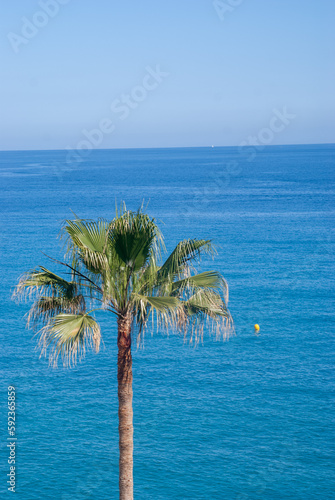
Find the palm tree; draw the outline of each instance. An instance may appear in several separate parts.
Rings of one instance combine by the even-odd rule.
[[[37,331],[41,353],[49,353],[50,362],[56,365],[58,357],[62,358],[64,364],[70,366],[83,356],[88,345],[98,352],[101,338],[100,328],[92,313],[100,309],[114,314],[117,319],[119,427],[119,491],[121,500],[133,500],[133,452],[132,365],[131,345],[134,334],[140,339],[149,321],[167,329],[189,333],[190,340],[197,340],[202,336],[204,320],[208,320],[217,335],[226,335],[231,324],[231,317],[227,308],[228,288],[224,278],[216,271],[196,273],[195,264],[203,252],[213,253],[211,241],[201,239],[189,239],[180,242],[163,264],[159,266],[164,248],[162,236],[154,220],[144,213],[142,207],[136,212],[128,211],[124,203],[112,221],[75,219],[65,221],[61,234],[65,239],[65,262],[55,261],[66,268],[67,280],[41,266],[28,272],[21,277],[14,293],[15,296],[32,296],[36,299],[28,314],[27,325]],[[95,309],[87,310],[87,304]]]

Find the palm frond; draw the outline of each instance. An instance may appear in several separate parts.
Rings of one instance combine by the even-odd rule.
[[[60,296],[70,300],[77,294],[77,284],[72,281],[68,281],[45,268],[40,265],[39,269],[35,269],[22,275],[14,291],[13,298],[30,297],[34,294],[38,296],[46,295],[51,296]]]
[[[109,225],[107,221],[101,219],[96,222],[94,221],[77,219],[75,220],[66,220],[63,228],[62,237],[66,236],[66,253],[71,256],[74,263],[78,265],[78,260],[81,261],[88,270],[93,273],[100,273],[101,267],[106,268],[107,261],[105,251],[105,246]]]
[[[145,305],[149,305],[154,309],[162,313],[169,311],[175,311],[181,305],[179,300],[175,297],[146,296],[142,295],[137,295],[135,299],[142,301]]]
[[[189,276],[189,277],[176,281],[172,283],[171,288],[171,293],[174,295],[179,295],[188,290],[191,290],[199,288],[204,288],[222,290],[225,296],[225,301],[228,302],[228,286],[225,280],[219,272],[215,271],[208,271]]]
[[[210,240],[196,239],[189,239],[180,242],[164,263],[158,272],[157,277],[159,281],[163,281],[168,280],[173,281],[175,277],[181,278],[188,274],[192,261],[200,257],[201,253],[206,253],[213,254],[214,250]]]
[[[61,313],[85,313],[85,298],[81,295],[77,295],[70,299],[62,297],[42,297],[38,300],[35,301],[28,314],[27,319],[27,327],[35,329],[40,325],[45,325],[55,316]]]
[[[161,246],[161,235],[154,219],[145,214],[140,211],[136,212],[125,211],[122,215],[114,220],[111,224],[109,230],[109,236],[108,240],[110,245],[115,251],[119,258],[131,271],[135,273],[145,266],[153,256],[156,258]]]
[[[41,355],[46,354],[49,349],[49,362],[55,366],[60,355],[65,366],[70,366],[76,363],[78,358],[81,359],[84,355],[87,347],[91,347],[98,353],[101,339],[100,327],[93,317],[86,314],[67,314],[61,313],[50,320],[50,321],[39,333],[39,346],[41,350]]]
[[[138,327],[141,331],[145,328],[150,317],[151,317],[153,326],[155,323],[158,328],[162,328],[168,331],[169,329],[176,330],[181,324],[184,313],[181,302],[176,297],[162,296],[146,296],[137,294],[132,297],[133,305],[133,314]]]
[[[191,336],[191,341],[194,336],[197,342],[202,337],[204,325],[207,325],[209,332],[215,332],[217,338],[222,337],[226,340],[233,331],[233,325],[231,315],[225,302],[219,293],[213,290],[207,289],[198,289],[187,301],[183,302],[187,325],[185,331],[189,331]]]
[[[190,315],[199,313],[200,312],[204,312],[209,316],[214,318],[217,316],[222,316],[229,317],[228,309],[225,303],[222,299],[220,295],[214,291],[206,289],[202,290],[200,289],[186,301],[185,300],[184,304],[188,309]]]

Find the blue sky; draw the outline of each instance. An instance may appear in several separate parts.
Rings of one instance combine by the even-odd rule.
[[[286,0],[223,0],[214,5],[213,1],[199,0],[141,1],[18,0],[2,3],[0,56],[2,64],[0,149],[58,149],[75,148],[87,136],[101,148],[204,146],[225,146],[238,145],[268,127],[275,112],[285,111],[295,118],[268,139],[271,144],[326,143],[334,142],[335,108],[334,88],[335,76],[335,2],[331,0],[316,1]]]

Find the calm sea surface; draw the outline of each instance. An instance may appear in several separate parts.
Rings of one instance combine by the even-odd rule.
[[[0,156],[2,193],[1,234],[2,238],[1,321],[1,471],[0,498],[10,497],[6,482],[9,470],[7,440],[7,387],[14,384],[17,394],[16,498],[24,500],[118,499],[118,443],[116,365],[116,327],[113,315],[100,314],[105,346],[98,355],[90,354],[73,370],[49,369],[47,360],[39,358],[31,333],[26,330],[23,318],[29,304],[15,304],[10,298],[19,274],[40,264],[56,269],[41,252],[62,259],[63,250],[57,238],[62,221],[74,212],[83,218],[114,217],[116,200],[126,200],[128,207],[135,210],[144,200],[149,203],[147,211],[159,220],[169,252],[181,238],[212,238],[219,250],[215,261],[203,260],[203,269],[218,269],[230,284],[230,308],[235,321],[236,335],[225,343],[208,337],[196,348],[184,344],[181,337],[147,333],[143,349],[134,350],[134,476],[135,500],[317,500],[333,500],[335,488],[334,461],[335,452],[334,411],[334,207],[335,145],[268,147],[249,156],[235,148],[202,148],[92,151],[80,164],[66,165],[63,151],[1,152]],[[260,324],[260,336],[254,334],[253,324]]]

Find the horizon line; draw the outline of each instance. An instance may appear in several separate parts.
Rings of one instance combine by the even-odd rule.
[[[91,152],[100,150],[102,151],[123,150],[137,150],[160,149],[207,149],[224,148],[253,147],[260,147],[252,144],[249,144],[245,146],[235,145],[229,145],[222,146],[218,145],[198,146],[167,146],[145,147],[125,147],[103,148],[92,148]],[[310,146],[331,145],[335,145],[335,142],[327,142],[323,143],[321,142],[319,143],[296,143],[274,144],[262,145],[262,148],[272,147],[291,146]],[[18,152],[41,151],[70,151],[67,149],[62,149],[58,148],[56,149],[0,149],[0,153],[3,152]]]

